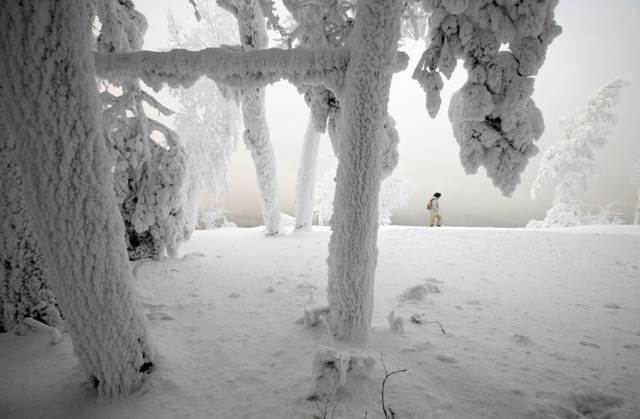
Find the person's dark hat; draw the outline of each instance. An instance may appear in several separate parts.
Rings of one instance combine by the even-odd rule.
[[[433,194],[435,195],[434,196],[438,198],[441,197],[441,193],[437,192]]]

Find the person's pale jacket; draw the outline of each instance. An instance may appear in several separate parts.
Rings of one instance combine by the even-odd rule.
[[[431,201],[431,208],[430,210],[431,214],[439,214],[439,199],[436,197],[432,197],[430,203]]]

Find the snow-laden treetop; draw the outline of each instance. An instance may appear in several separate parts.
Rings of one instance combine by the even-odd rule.
[[[468,82],[452,97],[449,112],[455,136],[461,148],[460,155],[463,166],[468,173],[475,173],[482,164],[493,182],[506,195],[510,195],[520,181],[520,176],[529,158],[538,151],[533,142],[541,137],[544,127],[541,114],[531,98],[535,75],[543,64],[548,46],[562,30],[555,22],[553,11],[559,0],[423,0],[423,6],[430,15],[428,22],[429,30],[427,38],[428,46],[414,72],[414,77],[427,93],[427,110],[432,118],[438,113],[441,103],[440,92],[443,86],[441,74],[450,78],[460,58],[468,72]]]

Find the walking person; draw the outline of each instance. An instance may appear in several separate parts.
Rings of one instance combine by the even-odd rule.
[[[429,201],[427,205],[427,209],[429,210],[430,214],[431,227],[436,226],[441,226],[442,218],[440,214],[439,203],[439,199],[442,193],[436,192],[433,196]]]

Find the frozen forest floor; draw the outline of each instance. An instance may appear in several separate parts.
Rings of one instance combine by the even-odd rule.
[[[380,389],[384,374],[379,358],[381,353],[389,370],[408,368],[407,372],[392,376],[386,384],[385,401],[396,413],[396,419],[559,418],[640,419],[640,226],[614,226],[543,231],[513,229],[389,227],[380,229],[373,329],[368,346],[357,350],[379,359],[369,378],[349,379],[339,393],[334,419],[381,419]],[[0,334],[0,418],[255,418],[266,419],[311,418],[320,413],[314,402],[307,401],[313,353],[320,344],[345,349],[342,343],[333,343],[322,328],[311,329],[296,323],[303,311],[326,303],[326,263],[329,230],[266,239],[261,229],[230,228],[196,233],[179,258],[143,263],[136,267],[136,281],[162,360],[146,385],[127,400],[108,403],[95,401],[85,383],[66,333],[62,343],[52,347],[44,333],[36,330],[24,336]],[[422,284],[429,292],[422,301],[400,298],[405,289]],[[404,333],[391,332],[386,319],[391,310],[405,318]],[[442,322],[446,335],[434,324],[413,324],[407,317],[424,313],[424,319]]]

